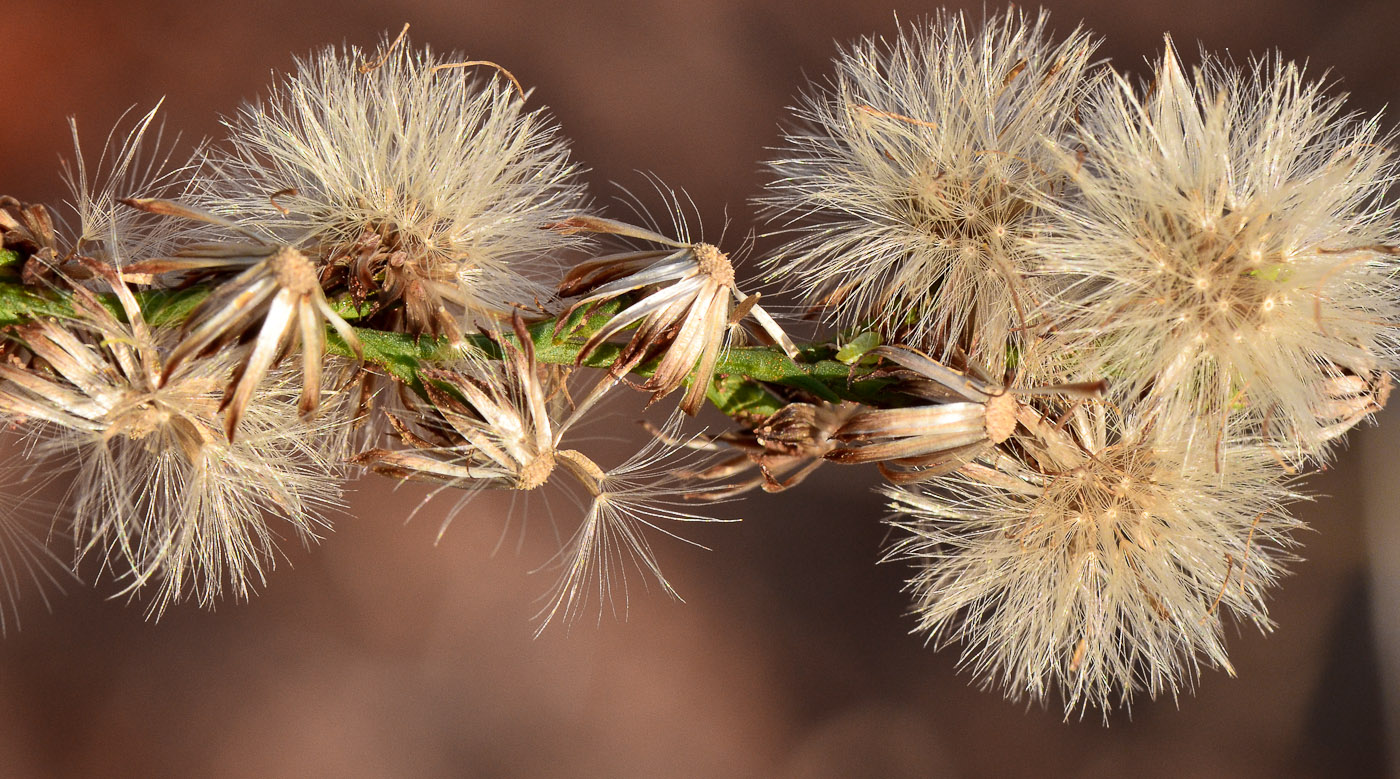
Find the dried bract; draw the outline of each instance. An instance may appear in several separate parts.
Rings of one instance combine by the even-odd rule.
[[[957,470],[1010,438],[1017,428],[1017,419],[1023,408],[1021,398],[1032,395],[1092,398],[1102,395],[1105,381],[1045,388],[1005,387],[980,377],[950,368],[915,350],[899,347],[877,347],[868,353],[889,360],[902,368],[904,391],[924,402],[904,408],[863,409],[853,415],[834,435],[840,446],[825,456],[835,462],[849,464],[876,462],[884,476],[897,484],[926,480]]]
[[[688,439],[668,437],[664,431],[648,426],[652,436],[669,444],[714,453],[720,460],[700,469],[680,471],[676,474],[684,480],[699,483],[718,482],[686,492],[686,499],[712,501],[725,500],[760,487],[768,493],[780,492],[800,484],[838,448],[834,436],[862,407],[853,403],[828,403],[812,404],[799,402],[786,405],[750,429],[723,433],[717,436],[696,435]],[[755,477],[747,474],[754,468],[759,472]]]

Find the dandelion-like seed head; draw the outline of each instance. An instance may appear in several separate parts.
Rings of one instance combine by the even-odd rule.
[[[1315,441],[1332,416],[1325,409],[1339,382],[1392,368],[1400,351],[1394,328],[1400,323],[1400,288],[1396,281],[1394,208],[1382,200],[1397,171],[1376,119],[1359,120],[1343,115],[1342,99],[1329,97],[1296,66],[1277,58],[1262,59],[1241,70],[1206,56],[1192,75],[1185,72],[1170,44],[1145,97],[1120,78],[1095,94],[1062,161],[1075,183],[1071,196],[1044,203],[1047,230],[1033,242],[1050,273],[1061,274],[1068,287],[1045,307],[1062,336],[1039,354],[1109,376],[1125,402],[1148,391],[1156,401],[1182,406],[1182,412],[1218,416],[1240,407],[1297,442]]]
[[[919,570],[910,583],[919,628],[937,642],[962,642],[964,664],[988,683],[1001,685],[1010,697],[1042,700],[1058,692],[1070,714],[1076,709],[1130,704],[1134,692],[1174,694],[1192,685],[1202,663],[1231,670],[1222,636],[1225,612],[1269,629],[1263,593],[1282,573],[1290,531],[1300,525],[1281,510],[1284,502],[1297,496],[1281,480],[1281,471],[1266,447],[1236,440],[1218,451],[1214,439],[1178,425],[1144,429],[1099,410],[1077,410],[1062,430],[1032,411],[1022,413],[1027,432],[1017,435],[1019,456],[1000,458],[996,469],[966,470],[935,486],[917,489],[883,488],[900,515],[892,524],[910,534],[892,549],[891,557],[912,560]],[[1229,479],[1217,472],[1217,457],[1227,463]]]
[[[549,297],[539,279],[555,268],[548,255],[569,239],[540,227],[572,215],[583,196],[564,142],[542,111],[528,111],[514,80],[479,63],[458,63],[397,41],[378,58],[354,48],[324,50],[306,59],[263,100],[228,120],[228,146],[209,150],[199,182],[198,206],[266,236],[272,243],[292,243],[317,258],[327,283],[341,283],[360,299],[370,298],[389,326],[456,338],[473,323],[508,315],[511,304]]]
[[[129,289],[109,273],[107,278],[125,310],[127,321],[120,321],[89,292],[74,286],[75,317],[65,322],[39,321],[16,330],[14,336],[34,357],[32,366],[0,365],[0,408],[40,438],[35,452],[41,456],[76,455],[78,472],[69,496],[81,555],[97,549],[130,593],[157,583],[150,611],[158,616],[168,604],[190,594],[203,605],[212,605],[227,585],[235,597],[247,598],[273,561],[277,533],[267,516],[279,517],[287,528],[307,542],[324,523],[318,513],[338,500],[339,492],[323,454],[313,445],[318,433],[299,422],[295,401],[298,381],[290,373],[279,373],[247,407],[244,437],[230,444],[218,419],[223,390],[235,362],[228,353],[190,360],[164,377],[162,356],[170,346],[147,327]]]
[[[970,29],[960,14],[942,15],[890,42],[867,38],[839,55],[834,82],[805,95],[796,113],[805,128],[788,134],[784,157],[770,163],[776,177],[765,200],[777,222],[797,235],[769,259],[770,271],[811,305],[828,309],[827,319],[845,327],[875,326],[888,340],[922,348],[941,360],[960,349],[998,373],[1005,366],[1007,345],[1014,344],[1041,293],[1030,276],[1034,262],[1022,244],[1036,215],[1034,201],[1064,184],[1042,139],[1062,135],[1090,78],[1090,59],[1097,42],[1078,29],[1060,43],[1050,41],[1045,13],[1032,20],[1016,12],[989,18],[980,28]]]

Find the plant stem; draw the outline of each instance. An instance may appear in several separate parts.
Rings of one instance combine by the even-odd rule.
[[[750,422],[765,418],[786,405],[793,389],[798,397],[831,401],[854,401],[876,406],[898,404],[899,399],[881,394],[889,380],[868,377],[869,369],[835,360],[836,348],[831,344],[815,344],[802,347],[796,361],[773,346],[734,346],[722,352],[707,397],[718,410],[739,421]],[[405,382],[416,385],[419,365],[461,360],[470,350],[499,360],[500,347],[485,335],[470,335],[456,347],[445,338],[421,337],[356,326],[365,359]],[[540,320],[529,327],[538,362],[607,369],[622,349],[618,344],[603,343],[580,361],[579,354],[589,337],[601,328],[623,304],[615,301],[592,310],[576,312],[556,336],[556,319]],[[13,277],[0,279],[0,326],[20,325],[38,318],[62,318],[74,316],[67,294],[55,289],[43,290],[28,286]],[[179,326],[207,295],[207,288],[196,287],[178,291],[144,291],[136,293],[148,322],[155,326]],[[354,353],[333,329],[328,328],[328,350],[345,357]],[[16,264],[15,252],[0,251],[0,269]],[[656,360],[639,365],[633,373],[643,378],[652,374]],[[121,310],[112,296],[101,296],[105,304],[121,317]],[[356,319],[363,313],[342,305],[346,319]]]

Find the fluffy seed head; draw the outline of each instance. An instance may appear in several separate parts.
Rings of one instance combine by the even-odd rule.
[[[1006,350],[1041,295],[1029,275],[1034,262],[1021,244],[1035,216],[1034,201],[1063,184],[1041,137],[1058,137],[1066,128],[1088,79],[1095,41],[1078,29],[1060,44],[1050,40],[1045,13],[1032,20],[1019,13],[1007,13],[970,30],[960,14],[941,15],[892,41],[864,39],[839,56],[833,82],[804,96],[796,113],[804,128],[788,134],[784,157],[770,163],[776,177],[765,200],[778,224],[797,234],[769,260],[772,275],[800,293],[808,305],[827,308],[827,320],[848,327],[875,325],[889,340],[919,347],[941,360],[960,349],[998,374],[1005,365]]]
[[[962,642],[964,664],[987,683],[1001,686],[1010,697],[1042,700],[1058,692],[1070,714],[1077,708],[1128,705],[1134,692],[1171,693],[1192,685],[1201,663],[1230,668],[1224,647],[1222,615],[1228,612],[1268,630],[1263,591],[1282,573],[1289,531],[1299,526],[1281,508],[1294,495],[1280,479],[1281,471],[1266,447],[1230,441],[1217,453],[1215,440],[1178,425],[1147,430],[1118,422],[1100,408],[1093,412],[1077,411],[1063,431],[1030,410],[1022,412],[1026,433],[1017,437],[1019,456],[1001,458],[997,468],[968,469],[928,488],[883,488],[900,516],[891,523],[909,535],[894,546],[889,556],[914,562],[918,571],[910,583],[919,628],[935,642]],[[1217,472],[1217,456],[1225,462],[1228,478]]]
[[[564,144],[551,122],[539,111],[528,111],[514,82],[485,66],[465,69],[426,50],[415,51],[396,42],[380,60],[355,48],[324,50],[306,59],[263,100],[228,120],[228,145],[208,151],[199,183],[198,206],[266,236],[272,243],[291,243],[343,274],[352,292],[368,297],[410,331],[459,336],[471,323],[508,313],[511,304],[549,295],[537,281],[553,269],[546,255],[568,239],[540,227],[570,216],[582,197]]]
[[[228,353],[190,360],[163,378],[162,354],[169,348],[146,327],[129,289],[112,279],[129,321],[122,323],[89,294],[75,287],[76,318],[65,322],[39,321],[18,330],[13,335],[35,357],[31,366],[0,365],[0,408],[39,438],[38,456],[76,456],[78,470],[70,496],[81,555],[97,548],[130,593],[154,582],[159,590],[150,607],[153,615],[188,594],[209,606],[228,585],[236,598],[247,598],[273,562],[277,533],[268,516],[282,518],[284,528],[308,541],[323,523],[317,512],[338,500],[338,488],[321,453],[312,445],[317,433],[300,423],[294,401],[296,378],[283,372],[248,405],[239,442],[229,443],[218,418],[221,395],[234,364]]]
[[[1316,440],[1318,427],[1331,421],[1325,409],[1339,379],[1392,368],[1400,351],[1400,276],[1395,256],[1396,210],[1382,200],[1396,176],[1395,162],[1375,118],[1360,120],[1344,115],[1342,99],[1330,97],[1296,65],[1274,58],[1258,59],[1242,70],[1204,55],[1201,66],[1188,75],[1170,44],[1145,95],[1120,78],[1096,93],[1060,162],[1075,184],[1068,197],[1043,203],[1047,230],[1033,242],[1050,271],[1070,285],[1045,308],[1062,335],[1040,354],[1111,379],[1124,403],[1146,392],[1183,413],[1215,416],[1240,407],[1296,441]]]

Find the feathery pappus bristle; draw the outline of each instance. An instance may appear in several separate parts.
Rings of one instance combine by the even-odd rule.
[[[192,169],[190,165],[171,165],[174,139],[167,141],[159,116],[160,104],[139,116],[122,135],[125,116],[111,131],[95,163],[90,165],[81,148],[76,119],[69,119],[74,145],[74,157],[71,163],[63,161],[63,174],[70,191],[70,205],[78,224],[59,231],[70,236],[70,253],[101,260],[116,267],[173,251],[181,226],[167,219],[156,219],[123,205],[121,201],[131,198],[174,198],[184,194]]]
[[[0,436],[0,449],[6,456],[5,464],[0,465],[0,483],[4,486],[3,505],[0,509],[0,637],[21,626],[21,602],[35,597],[47,608],[50,604],[50,592],[62,593],[66,582],[71,582],[74,576],[53,546],[61,541],[52,530],[54,523],[51,508],[38,494],[47,482],[42,473],[18,462],[33,441],[9,435]],[[7,426],[14,420],[7,418],[1,421]]]

